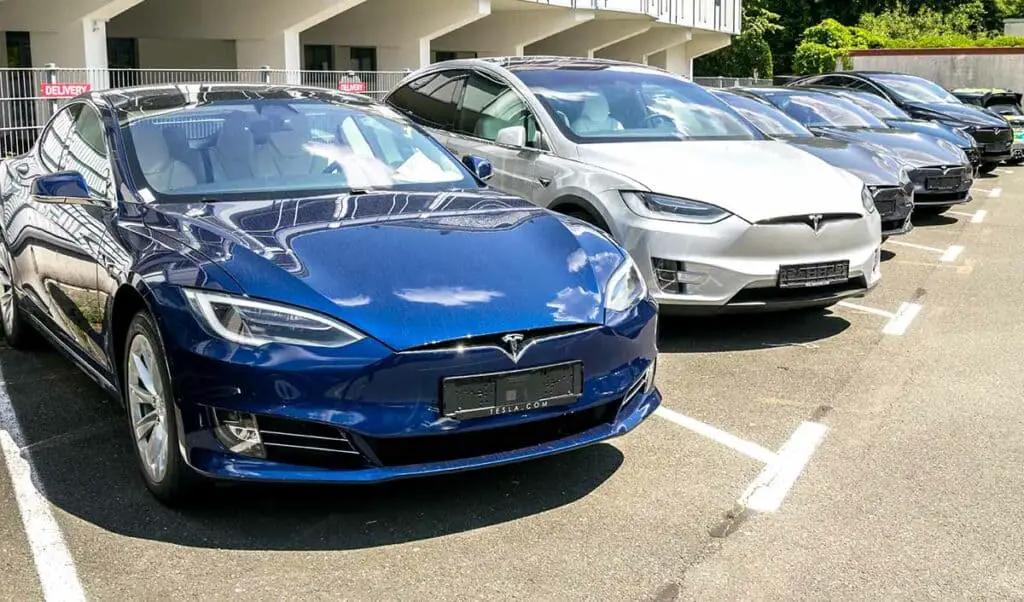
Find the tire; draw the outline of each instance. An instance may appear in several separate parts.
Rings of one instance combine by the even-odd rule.
[[[980,174],[990,174],[998,167],[998,163],[983,163],[978,170]]]
[[[21,350],[32,349],[37,341],[35,332],[25,319],[19,306],[17,292],[14,285],[13,272],[10,268],[10,256],[5,241],[0,246],[0,325],[2,325],[4,338],[10,347]]]
[[[920,216],[937,216],[945,213],[951,209],[951,206],[919,206],[914,208],[914,213]]]
[[[146,311],[140,311],[132,319],[124,342],[122,391],[125,401],[127,420],[134,455],[141,475],[147,488],[162,503],[169,506],[179,506],[188,503],[204,483],[201,477],[186,464],[180,450],[178,435],[178,424],[170,378],[162,342],[153,319]]]

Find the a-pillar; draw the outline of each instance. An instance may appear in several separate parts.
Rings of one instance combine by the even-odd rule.
[[[526,46],[595,19],[595,13],[590,11],[541,6],[531,8],[494,12],[490,15],[435,40],[433,44],[433,50],[466,51],[475,51],[481,56],[523,56]]]
[[[662,25],[664,26],[655,26],[645,32],[595,52],[595,57],[648,64],[650,56],[663,51],[668,48],[689,42],[693,35],[691,30],[685,27]]]
[[[653,27],[653,21],[645,17],[630,19],[597,18],[529,45],[525,48],[525,54],[593,58],[596,52],[645,32]]]
[[[732,36],[728,34],[718,33],[712,33],[694,32],[692,41],[667,48],[664,52],[664,64],[655,65],[674,73],[688,77],[692,77],[693,59],[730,45]],[[651,64],[656,64],[653,59]]]
[[[303,43],[376,47],[378,68],[384,71],[416,69],[431,64],[431,45],[432,41],[486,17],[491,13],[491,0],[371,0],[347,12],[340,17],[329,20],[307,31],[303,36]]]

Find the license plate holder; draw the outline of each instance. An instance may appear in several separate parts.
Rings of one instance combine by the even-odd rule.
[[[496,373],[442,378],[440,407],[442,415],[459,419],[468,419],[525,412],[574,403],[582,395],[583,373],[583,362],[570,362],[560,364]]]
[[[778,288],[805,288],[831,285],[849,281],[849,260],[809,264],[787,265],[780,266],[778,277]]]
[[[928,178],[926,182],[926,188],[929,190],[936,190],[943,191],[956,190],[959,186],[962,179],[958,176],[939,176],[937,177]]]

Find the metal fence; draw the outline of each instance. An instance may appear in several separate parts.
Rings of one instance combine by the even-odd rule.
[[[86,91],[112,87],[227,82],[283,84],[300,84],[360,93],[379,99],[396,86],[410,71],[291,71],[267,69],[192,70],[188,69],[70,69],[50,67],[46,68],[0,68],[0,157],[26,152],[30,148],[43,125],[65,100]],[[744,78],[698,77],[693,82],[709,87],[771,85],[771,80]]]

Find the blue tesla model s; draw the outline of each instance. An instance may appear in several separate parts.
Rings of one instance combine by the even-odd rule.
[[[367,483],[498,465],[562,452],[626,433],[651,414],[661,401],[654,384],[657,309],[635,264],[620,246],[588,225],[486,188],[491,166],[478,158],[458,159],[399,114],[360,96],[304,87],[210,84],[109,90],[76,97],[52,117],[31,152],[0,164],[3,229],[0,250],[0,313],[8,343],[19,348],[38,332],[124,403],[136,457],[147,487],[165,504],[185,501],[212,478],[292,482]]]

